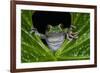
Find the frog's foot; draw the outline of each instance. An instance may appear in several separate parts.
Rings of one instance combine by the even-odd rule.
[[[43,39],[46,39],[46,36],[45,35],[38,32],[36,28],[32,28],[30,32],[30,34],[34,33],[34,34],[39,36]]]
[[[74,39],[77,39],[78,37],[78,33],[76,32],[68,32],[66,35],[68,40],[70,40],[70,41]]]
[[[36,28],[32,28],[30,32],[30,34],[35,33],[37,31]]]

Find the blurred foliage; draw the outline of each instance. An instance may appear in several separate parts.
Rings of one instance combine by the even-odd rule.
[[[32,34],[30,34],[30,31],[32,27],[32,13],[34,13],[33,11],[29,10],[22,10],[21,13],[21,62],[23,63],[27,62],[25,63],[32,62],[39,62],[54,61],[76,60],[85,60],[90,58],[90,14],[88,13],[71,13],[72,19],[72,24],[76,26],[76,29],[72,31],[78,32],[79,33],[78,35],[78,39],[70,41],[69,42],[66,38],[65,40],[61,47],[55,52],[53,52],[49,49],[47,45],[43,44],[43,43],[40,38],[39,36]]]

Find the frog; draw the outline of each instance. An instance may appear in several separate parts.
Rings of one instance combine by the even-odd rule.
[[[46,31],[46,37],[48,38],[45,39],[47,43],[49,48],[51,48],[51,50],[56,51],[59,47],[60,49],[60,47],[64,41],[65,37],[65,34],[63,33],[63,29],[61,29],[60,24],[56,26],[48,25],[49,29],[48,27],[48,31]]]
[[[40,38],[45,40],[49,48],[53,51],[55,51],[60,48],[64,41],[65,40],[69,39],[67,40],[72,41],[74,39],[78,38],[77,35],[77,33],[73,33],[72,30],[72,29],[76,27],[74,26],[72,26],[71,30],[70,30],[66,28],[62,29],[64,28],[61,28],[62,24],[61,24],[54,26],[50,25],[49,24],[45,34],[43,34],[39,33],[36,29],[34,31],[36,36],[37,34]]]

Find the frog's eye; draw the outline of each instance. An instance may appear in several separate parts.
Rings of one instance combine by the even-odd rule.
[[[58,25],[58,26],[61,31],[63,26],[64,25],[60,24]]]
[[[47,28],[49,30],[53,28],[52,25],[48,25]]]

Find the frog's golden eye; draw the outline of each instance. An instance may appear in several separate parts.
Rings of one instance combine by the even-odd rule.
[[[64,25],[60,24],[58,26],[61,31],[63,27],[63,26]]]
[[[49,24],[47,27],[47,30],[50,31],[50,29],[54,28],[53,27],[53,26]]]
[[[48,28],[52,28],[52,25],[48,25]]]

